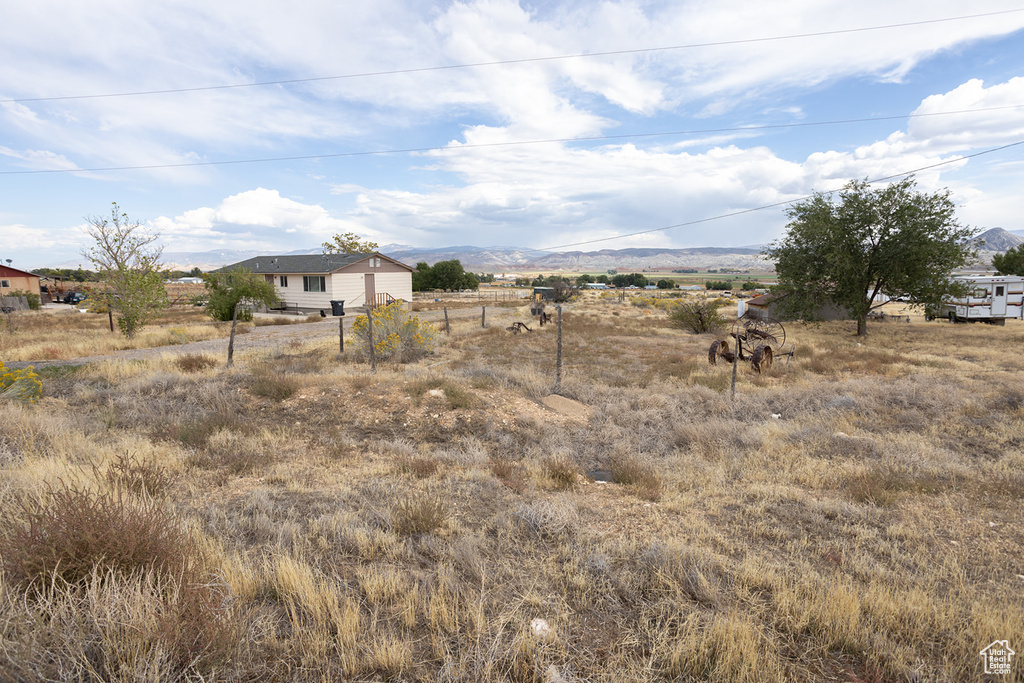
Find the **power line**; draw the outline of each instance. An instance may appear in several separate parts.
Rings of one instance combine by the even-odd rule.
[[[814,195],[806,195],[794,199],[773,203],[681,223],[609,237],[538,248],[539,251],[548,251],[609,241],[658,232],[705,223],[787,205],[812,198]],[[910,175],[922,171],[954,163],[1014,147],[1024,145],[1024,140],[968,155],[960,156],[954,159],[883,177],[868,180],[867,183],[876,183]],[[822,194],[832,194],[842,189],[827,190]]]
[[[909,119],[974,113],[1023,108],[1024,104],[993,107],[901,115],[779,124],[770,124],[671,131],[531,140],[461,144],[456,147],[442,146],[361,151],[214,161],[188,162],[160,164],[63,169],[41,169],[0,171],[0,175],[21,175],[67,173],[79,173],[162,169],[310,160],[382,155],[441,152],[554,143],[592,142],[659,137],[796,128]]]
[[[206,86],[113,93],[6,99],[1,99],[0,103],[19,103],[92,99],[185,93],[319,82],[337,80],[430,72],[438,71],[597,57],[648,53],[767,42],[847,34],[942,23],[1010,14],[1024,11],[1024,8],[1014,9],[928,20],[864,27],[766,37],[697,43],[647,48],[641,48],[550,56],[400,69],[327,76]]]

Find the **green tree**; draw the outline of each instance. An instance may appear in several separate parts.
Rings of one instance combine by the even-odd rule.
[[[576,278],[576,282],[577,286],[581,286],[587,284],[595,282],[594,276],[585,273],[580,275]]]
[[[459,260],[439,261],[431,267],[425,262],[416,263],[416,271],[413,275],[413,290],[420,291],[433,289],[448,290],[477,289],[479,285],[479,280],[474,274],[466,272]]]
[[[718,310],[719,306],[716,302],[703,300],[691,300],[679,304],[669,315],[671,322],[676,326],[694,333],[699,334],[718,331],[725,326],[726,320]]]
[[[659,279],[656,284],[659,289],[675,289],[676,286],[674,280],[664,279]]]
[[[263,304],[270,306],[277,304],[279,300],[273,283],[266,281],[263,275],[239,268],[231,271],[211,273],[203,275],[204,284],[207,294],[206,313],[214,319],[220,321],[232,321],[236,305],[240,303]],[[252,320],[252,312],[248,308],[239,311],[238,320]]]
[[[948,190],[931,194],[916,192],[914,179],[910,177],[879,189],[871,189],[866,181],[853,181],[846,185],[836,202],[822,192],[792,206],[787,212],[790,219],[784,238],[771,244],[763,253],[775,262],[779,283],[774,291],[782,295],[777,304],[785,314],[807,320],[819,320],[821,308],[830,303],[846,310],[857,323],[857,336],[867,335],[866,321],[870,310],[880,305],[877,294],[908,295],[913,303],[935,306],[958,289],[951,277],[952,270],[962,266],[978,254],[971,241],[977,231],[959,225]]]
[[[352,254],[378,251],[379,247],[377,243],[368,240],[364,240],[351,231],[343,234],[336,234],[329,241],[322,243],[323,254],[337,253],[342,254]]]
[[[992,264],[999,275],[1011,275],[1024,276],[1024,244],[1021,244],[1001,254],[995,254],[992,259]]]
[[[198,267],[193,267],[188,273],[188,277],[202,277],[203,271]]]
[[[103,291],[95,291],[92,295],[118,314],[118,324],[124,336],[131,338],[147,324],[160,315],[167,303],[166,293],[160,271],[161,246],[157,245],[159,233],[147,231],[139,221],[130,219],[114,201],[110,217],[87,217],[86,233],[95,243],[82,253],[94,264],[106,286]]]

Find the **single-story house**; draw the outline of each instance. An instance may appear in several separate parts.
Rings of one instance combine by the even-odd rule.
[[[272,282],[286,309],[300,311],[330,310],[330,300],[343,300],[347,308],[354,308],[384,305],[394,300],[412,301],[412,275],[414,268],[377,252],[368,253],[259,256],[221,268],[216,272],[224,272],[240,268],[263,275],[267,282]]]
[[[3,265],[0,265],[0,296],[10,296],[15,291],[21,291],[40,295],[40,276],[30,272]]]

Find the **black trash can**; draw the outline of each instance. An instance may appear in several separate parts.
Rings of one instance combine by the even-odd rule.
[[[344,316],[344,300],[331,300],[330,302],[333,316]]]

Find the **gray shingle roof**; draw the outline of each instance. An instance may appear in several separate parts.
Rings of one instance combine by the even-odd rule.
[[[366,252],[355,254],[326,254],[266,256],[255,257],[233,264],[224,267],[214,272],[224,272],[239,268],[258,273],[272,274],[277,273],[293,274],[302,273],[321,274],[337,272],[377,252]]]

